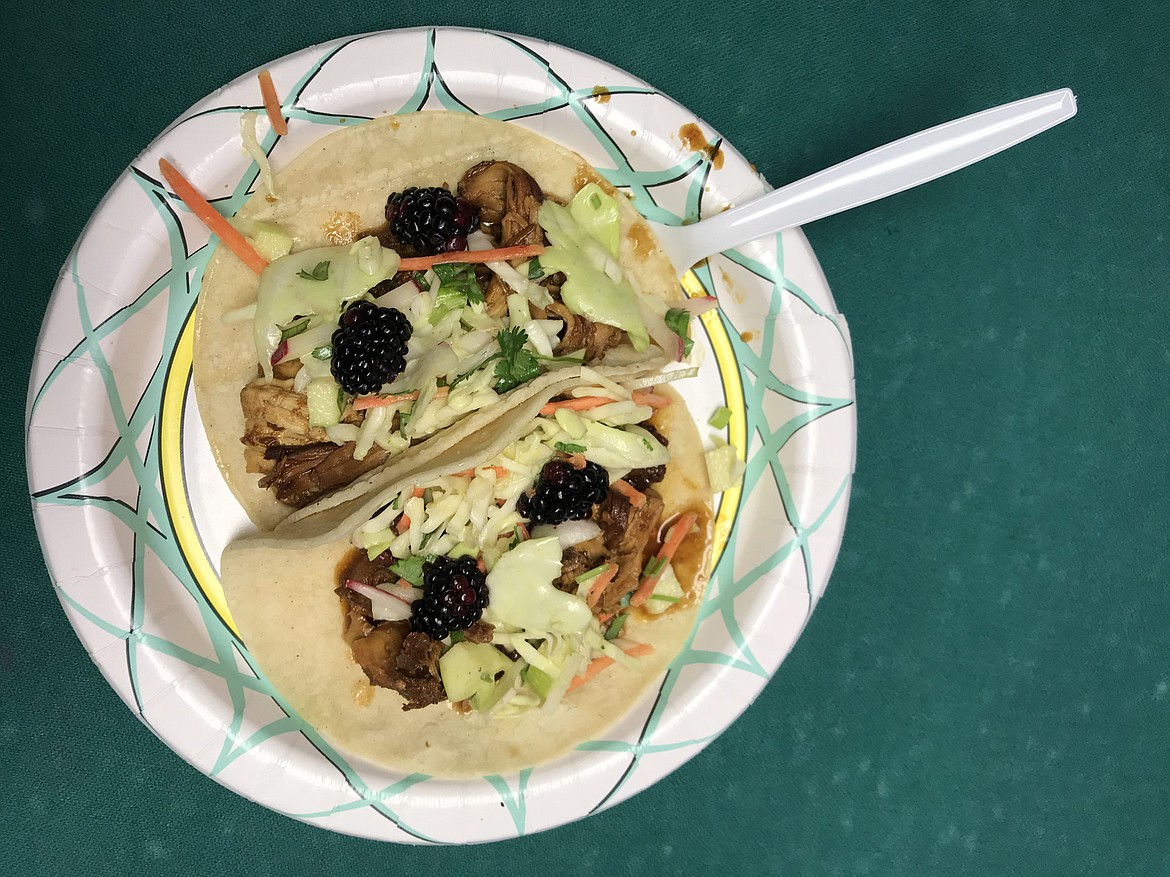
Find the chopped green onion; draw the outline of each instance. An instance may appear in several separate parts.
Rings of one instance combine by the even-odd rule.
[[[724,429],[729,423],[731,418],[732,412],[730,408],[724,406],[717,409],[708,421],[709,425],[717,429]]]
[[[611,620],[604,635],[605,640],[612,640],[618,636],[628,617],[628,613],[621,613]]]
[[[329,261],[320,261],[314,268],[311,273],[302,270],[297,273],[297,276],[307,280],[320,281],[328,280],[330,263]]]
[[[556,442],[554,446],[557,450],[561,451],[567,454],[583,454],[587,449],[585,446],[581,445],[563,442]]]
[[[650,578],[656,576],[665,565],[666,561],[665,558],[653,557],[647,564],[643,574],[643,578]]]
[[[451,632],[450,636],[452,644],[459,643],[465,639],[464,631],[459,630]]]
[[[332,345],[322,345],[313,349],[311,355],[315,358],[322,361],[326,361],[332,358]]]
[[[343,389],[339,386],[337,394],[337,407],[339,412],[344,412],[346,405],[346,397],[347,395]]]
[[[671,603],[678,603],[681,599],[680,597],[654,594],[647,599]]]
[[[440,281],[441,284],[458,278],[471,266],[467,263],[441,263],[432,266],[432,269]]]
[[[420,551],[426,547],[426,546],[437,531],[433,531],[428,533],[423,534],[419,546]]]
[[[583,573],[575,578],[575,582],[578,584],[582,584],[586,581],[595,577],[608,569],[609,564],[605,563]]]
[[[429,291],[431,286],[429,281],[425,278],[425,272],[421,271],[415,271],[412,276],[413,281],[417,284],[422,291]]]
[[[544,276],[544,272],[539,260],[539,257],[534,257],[528,264],[528,280],[535,280]]]

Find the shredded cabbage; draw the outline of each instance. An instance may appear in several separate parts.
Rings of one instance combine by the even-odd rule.
[[[261,179],[269,197],[274,200],[279,197],[276,192],[271,168],[268,157],[259,144],[256,130],[259,114],[255,111],[242,113],[240,120],[240,126],[241,136],[245,150],[256,163],[259,169]]]

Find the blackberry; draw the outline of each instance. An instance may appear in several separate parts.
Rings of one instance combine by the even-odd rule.
[[[633,470],[626,475],[624,480],[640,492],[645,492],[650,486],[663,480],[665,476],[665,465]],[[644,422],[638,425],[647,431],[661,444],[665,447],[669,445],[668,440],[650,422]]]
[[[486,576],[478,567],[476,558],[467,556],[456,558],[437,556],[423,563],[423,597],[412,602],[410,622],[412,631],[423,633],[436,640],[443,640],[453,631],[465,629],[480,620],[488,599]]]
[[[664,479],[666,468],[664,464],[652,467],[632,470],[626,475],[624,480],[637,490],[644,493],[648,488]]]
[[[350,305],[341,316],[338,329],[332,335],[331,373],[345,392],[356,396],[375,392],[385,383],[394,379],[405,369],[405,355],[412,328],[406,317],[396,309],[380,307],[362,299]]]
[[[604,501],[609,489],[609,476],[607,470],[594,462],[586,462],[584,468],[577,469],[564,459],[555,459],[545,464],[540,474],[534,491],[521,496],[517,504],[517,511],[532,523],[559,524],[569,520],[582,520],[591,516],[593,505]]]
[[[479,223],[478,210],[468,201],[441,187],[411,188],[390,195],[384,212],[393,234],[400,242],[416,249],[423,255],[462,251],[467,248],[467,235],[476,229]]]

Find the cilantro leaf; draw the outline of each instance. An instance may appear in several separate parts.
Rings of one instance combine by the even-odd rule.
[[[571,443],[561,442],[556,442],[554,446],[556,449],[568,454],[582,454],[587,450],[586,446]]]
[[[524,349],[524,345],[527,341],[527,335],[521,326],[502,330],[496,335],[501,352],[501,358],[496,364],[494,373],[496,380],[493,387],[498,393],[504,393],[536,377],[541,372],[536,356],[532,351]]]
[[[423,587],[423,563],[434,559],[434,555],[413,555],[396,562],[390,566],[390,570],[416,587]]]
[[[324,281],[328,279],[329,273],[330,261],[320,261],[314,268],[311,273],[302,270],[297,273],[297,276],[307,280],[320,281]]]
[[[541,265],[538,257],[534,257],[528,264],[528,280],[536,280],[542,278],[544,275],[544,271]]]

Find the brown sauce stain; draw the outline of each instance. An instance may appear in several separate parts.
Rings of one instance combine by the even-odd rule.
[[[589,183],[595,183],[607,194],[614,198],[618,194],[617,189],[601,176],[590,165],[580,165],[575,173],[573,181],[574,192],[578,192]],[[546,197],[550,197],[546,192]]]
[[[604,104],[609,102],[611,94],[608,88],[600,85],[595,85],[592,90],[592,94],[597,98],[597,103]]]
[[[702,154],[712,163],[712,167],[716,170],[722,169],[724,162],[724,154],[722,149],[708,141],[699,127],[696,123],[686,123],[679,128],[678,135],[685,148]]]
[[[700,503],[677,509],[661,525],[658,538],[647,545],[643,558],[643,568],[656,556],[669,529],[680,516],[688,512],[695,512],[697,532],[693,530],[682,542],[671,561],[676,576],[684,592],[683,598],[669,606],[664,612],[652,613],[640,607],[630,607],[627,611],[635,620],[649,622],[675,611],[692,606],[702,598],[706,583],[706,569],[709,563],[712,538],[712,519],[710,506]]]
[[[632,136],[636,137],[637,135],[637,130],[635,129],[631,129],[630,134]]]
[[[722,287],[728,291],[736,303],[743,304],[745,299],[742,291],[725,269],[720,268]],[[750,339],[744,338],[745,342]]]
[[[749,342],[753,340],[754,336],[754,333],[750,331],[744,331],[740,333],[741,340],[745,342]]]
[[[330,214],[330,218],[321,224],[321,229],[327,241],[331,244],[340,246],[350,244],[359,238],[360,220],[359,214],[349,211],[335,211]]]
[[[400,123],[396,115],[391,117],[390,124],[391,128],[396,131],[400,128]]]
[[[630,243],[635,255],[641,258],[648,257],[654,250],[656,243],[651,230],[643,223],[639,222],[630,226],[626,232],[626,238]]]

